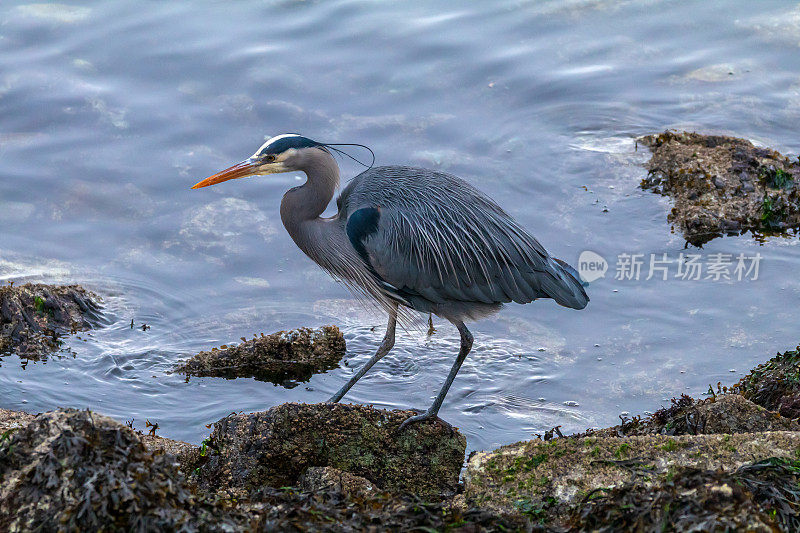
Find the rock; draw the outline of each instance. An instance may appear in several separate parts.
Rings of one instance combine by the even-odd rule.
[[[361,497],[361,498],[373,496],[380,492],[376,486],[365,478],[331,467],[309,467],[299,479],[299,487],[304,491],[316,493],[327,491],[333,489],[341,492],[349,497]]]
[[[141,438],[144,445],[152,452],[156,452],[171,455],[181,464],[197,462],[193,458],[198,449],[197,447],[189,443],[154,435],[147,435],[137,430],[136,434]],[[37,417],[35,415],[19,411],[13,411],[0,408],[0,435],[10,430],[12,431],[20,429],[33,421]]]
[[[172,531],[285,531],[336,532],[433,530],[473,532],[522,530],[523,523],[465,505],[454,510],[445,502],[428,503],[413,494],[395,495],[380,491],[366,479],[331,468],[309,467],[302,479],[307,490],[263,487],[244,498],[231,499],[200,491],[180,472],[174,456],[160,452],[162,446],[180,454],[188,444],[149,436],[143,437],[133,430],[110,419],[90,412],[66,409],[35,416],[0,409],[0,423],[9,433],[0,432],[0,531],[93,531],[97,530]]]
[[[679,399],[673,399],[671,407],[659,410],[649,417],[643,419],[638,417],[617,426],[593,432],[588,432],[580,436],[626,436],[659,434],[664,435],[685,435],[735,433],[753,433],[767,431],[800,431],[800,424],[775,412],[766,409],[737,394],[721,394],[697,402],[685,395]]]
[[[753,402],[769,410],[780,411],[783,415],[792,418],[798,418],[797,400],[800,395],[800,347],[777,355],[765,363],[758,366],[734,385],[732,390]]]
[[[721,235],[749,230],[757,234],[776,233],[800,226],[800,161],[790,159],[773,150],[758,148],[745,139],[683,132],[666,131],[660,134],[641,137],[637,141],[651,148],[653,155],[647,166],[648,174],[641,184],[643,189],[670,196],[675,203],[667,219],[681,232],[690,244],[701,245]]]
[[[16,430],[30,423],[35,417],[34,415],[28,413],[8,410],[0,408],[0,435],[8,431]]]
[[[339,533],[380,532],[446,531],[456,533],[505,532],[526,532],[524,520],[506,518],[478,508],[453,509],[445,502],[429,502],[412,495],[399,495],[383,492],[370,496],[350,496],[341,492],[335,487],[329,487],[319,492],[298,491],[287,488],[280,489],[264,488],[252,496],[248,506],[258,512],[266,531],[323,532]]]
[[[62,346],[62,335],[88,330],[101,321],[100,308],[96,296],[77,285],[63,286],[51,286],[40,284],[25,284],[18,286],[7,285],[0,288],[0,354],[7,352],[17,353],[22,358],[37,360],[45,357]]]
[[[797,531],[800,526],[798,515],[798,461],[769,459],[745,465],[732,472],[683,468],[676,469],[662,479],[657,479],[651,487],[644,483],[628,483],[618,488],[598,490],[571,511],[565,521],[566,528],[572,531],[743,531],[753,532]]]
[[[0,531],[91,531],[103,529],[152,531],[159,530],[198,530],[221,531],[238,529],[250,523],[250,513],[229,510],[215,500],[196,495],[179,471],[174,456],[148,450],[133,430],[109,418],[86,411],[64,409],[38,415],[26,425],[0,438]]]
[[[361,405],[287,403],[263,412],[248,414],[233,414],[215,423],[213,431],[206,443],[208,451],[207,460],[199,469],[198,482],[208,490],[232,490],[247,493],[262,487],[296,486],[301,475],[311,466],[329,466],[364,478],[383,490],[393,492],[409,492],[424,498],[436,498],[456,491],[466,445],[465,437],[440,420],[411,425],[398,433],[399,424],[414,413],[407,411],[387,411]]]
[[[688,506],[692,495],[719,493],[719,499],[726,498],[725,506],[736,512],[732,522],[744,527],[747,514],[752,511],[764,523],[770,524],[769,505],[737,508],[736,504],[759,491],[755,481],[732,493],[721,487],[727,483],[729,487],[740,477],[743,469],[756,477],[771,463],[784,465],[779,477],[784,487],[796,486],[800,463],[796,461],[796,451],[800,445],[800,432],[766,432],[760,433],[668,436],[656,435],[613,437],[560,438],[549,441],[529,441],[505,446],[493,452],[475,454],[470,458],[464,478],[466,499],[481,507],[504,516],[524,516],[558,524],[568,520],[588,520],[590,515],[603,516],[603,509],[591,510],[594,497],[610,497],[604,509],[608,510],[617,504],[617,512],[625,515],[625,499],[633,499],[653,513],[653,501],[667,502],[682,494],[681,505]],[[800,510],[800,495],[795,488],[789,509]],[[598,519],[589,530],[620,531],[611,525],[603,529]],[[698,488],[698,494],[680,492],[681,485]],[[714,516],[714,505],[710,504],[699,513]],[[657,521],[664,511],[661,507],[652,519]],[[630,508],[631,513],[642,513],[641,509]],[[638,531],[662,530],[646,527]],[[701,531],[715,528],[698,526]],[[676,476],[684,481],[675,483]]]
[[[191,358],[184,364],[176,368],[175,372],[193,376],[223,377],[231,379],[239,377],[252,377],[259,380],[290,386],[302,381],[306,381],[314,374],[337,368],[339,362],[346,352],[346,345],[342,334],[336,326],[326,326],[316,329],[304,328],[288,331],[283,331],[245,341],[240,344],[202,352]]]

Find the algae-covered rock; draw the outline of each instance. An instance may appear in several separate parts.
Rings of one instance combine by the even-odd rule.
[[[100,308],[96,296],[76,285],[64,286],[50,286],[42,284],[25,284],[18,286],[7,285],[0,288],[0,353],[15,353],[24,358],[37,360],[43,358],[60,347],[62,343],[60,339],[63,335],[91,329],[92,325],[100,321]]]
[[[361,405],[287,403],[263,412],[248,414],[233,414],[215,423],[213,431],[206,443],[208,451],[207,462],[200,467],[198,476],[201,486],[250,492],[264,486],[295,486],[308,467],[329,466],[365,478],[383,490],[394,492],[409,492],[424,498],[433,498],[456,491],[466,445],[465,437],[440,420],[419,423],[398,431],[399,424],[414,413],[406,411],[387,411]]]
[[[240,344],[228,346],[199,353],[174,371],[192,376],[222,377],[226,378],[249,377],[278,384],[290,385],[300,381],[306,381],[314,374],[337,368],[339,362],[346,352],[346,345],[342,334],[336,326],[326,326],[316,329],[304,328],[288,331],[283,331],[245,341]]]
[[[584,498],[580,504],[571,510],[565,522],[568,530],[606,532],[629,531],[677,532],[692,531],[739,531],[771,533],[777,531],[795,532],[800,530],[800,461],[772,458],[747,464],[732,472],[691,468],[677,468],[653,485],[633,482],[611,489],[602,488]]]
[[[657,411],[647,418],[636,417],[611,428],[588,432],[581,436],[626,436],[660,434],[665,435],[686,435],[732,433],[753,433],[767,431],[800,431],[800,424],[773,411],[768,410],[737,394],[721,394],[697,401],[685,395],[678,399],[673,399],[671,406]]]
[[[500,514],[536,517],[556,522],[562,519],[577,505],[601,491],[627,487],[632,482],[655,498],[660,494],[672,491],[672,480],[676,472],[694,470],[731,473],[745,465],[772,458],[794,460],[800,443],[800,432],[766,432],[759,433],[667,436],[657,435],[622,437],[602,437],[560,438],[549,441],[530,441],[504,446],[493,452],[475,454],[470,458],[465,475],[465,497],[476,504]]]
[[[800,161],[786,157],[773,150],[755,147],[750,141],[733,137],[667,131],[660,134],[641,137],[637,141],[651,148],[653,155],[647,166],[648,174],[641,184],[643,189],[670,196],[675,204],[667,218],[689,243],[700,245],[724,234],[738,234],[748,230],[758,234],[780,232],[800,226]]]
[[[250,523],[250,514],[227,510],[220,502],[195,495],[179,471],[174,456],[147,450],[139,436],[131,429],[109,418],[86,411],[65,409],[38,415],[30,423],[0,437],[0,531],[95,531],[102,530],[149,531],[206,529],[212,531],[229,530]]]

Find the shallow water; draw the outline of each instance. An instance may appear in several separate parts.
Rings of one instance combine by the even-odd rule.
[[[495,198],[555,255],[576,264],[580,251],[592,250],[610,261],[608,273],[589,287],[592,303],[581,313],[545,301],[507,308],[498,316],[472,325],[476,343],[439,414],[468,434],[468,449],[485,449],[527,438],[560,424],[564,433],[613,424],[620,413],[653,411],[681,392],[700,396],[712,382],[730,383],[774,352],[797,344],[798,238],[770,238],[763,245],[746,236],[713,240],[702,250],[688,250],[666,223],[668,200],[637,189],[647,155],[634,147],[633,137],[670,127],[735,134],[791,154],[800,152],[800,4],[783,0],[752,2],[603,1],[563,1],[374,3],[359,1],[140,2],[114,1],[70,5],[2,2],[0,18],[0,279],[80,282],[103,296],[112,325],[70,341],[74,354],[24,366],[15,355],[0,360],[0,407],[38,412],[60,406],[89,407],[144,428],[145,420],[158,421],[162,435],[198,443],[208,432],[205,425],[233,411],[261,410],[286,401],[318,402],[328,398],[374,350],[382,337],[385,319],[362,307],[299,252],[279,223],[280,195],[303,178],[289,174],[238,181],[199,191],[188,190],[196,181],[252,153],[267,135],[296,130],[321,141],[369,143],[381,164],[415,164],[457,173]],[[329,323],[343,327],[348,345],[347,365],[291,390],[252,380],[185,379],[167,373],[181,357],[256,333]],[[458,343],[456,329],[436,320],[437,333],[428,339],[423,330],[400,333],[395,350],[355,387],[346,399],[391,408],[428,406],[451,365]],[[674,264],[668,279],[632,280],[614,279],[618,254],[633,253],[676,259],[680,253],[762,255],[757,281],[676,280]],[[343,176],[353,176],[358,167],[343,161]]]

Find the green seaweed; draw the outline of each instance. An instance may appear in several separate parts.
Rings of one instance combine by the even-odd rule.
[[[759,170],[759,178],[765,186],[775,189],[782,189],[789,188],[794,185],[793,176],[782,169],[771,166],[762,166]]]
[[[765,192],[762,200],[760,220],[763,228],[770,230],[780,229],[785,218],[785,213],[783,208],[777,209],[775,206],[776,198],[769,195]]]

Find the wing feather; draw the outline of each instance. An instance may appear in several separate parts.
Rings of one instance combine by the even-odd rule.
[[[375,230],[359,237],[358,245],[366,252],[365,260],[381,279],[402,293],[421,297],[435,305],[452,302],[491,304],[511,302],[526,303],[539,298],[552,298],[562,305],[581,309],[589,300],[579,281],[564,267],[547,253],[540,243],[488,197],[459,178],[445,173],[408,167],[376,167],[356,177],[342,193],[340,216],[346,217],[360,209],[376,209],[380,214]]]

